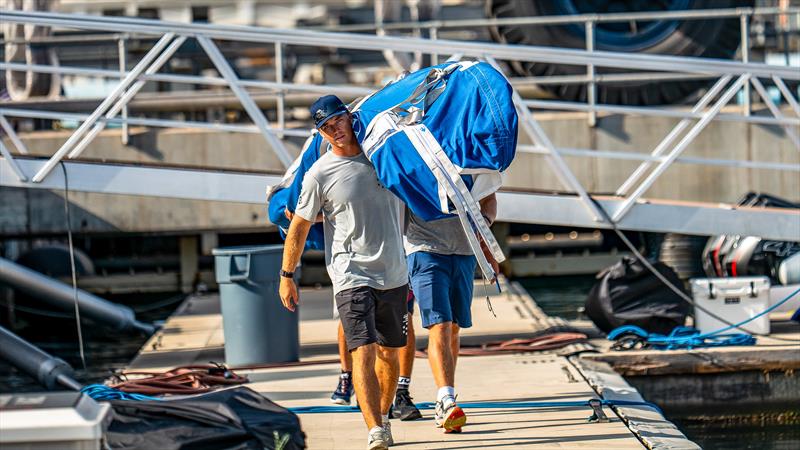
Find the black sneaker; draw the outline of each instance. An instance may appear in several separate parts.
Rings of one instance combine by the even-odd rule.
[[[350,377],[346,377],[340,376],[338,385],[336,389],[331,396],[331,402],[336,404],[345,405],[350,405],[351,401],[351,397],[353,393],[353,386]]]
[[[408,389],[398,389],[396,393],[396,397],[394,402],[390,409],[389,414],[390,418],[398,418],[403,421],[407,421],[421,419],[422,417],[421,413],[415,405]]]

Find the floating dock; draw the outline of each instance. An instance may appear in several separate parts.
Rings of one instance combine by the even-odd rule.
[[[446,434],[434,427],[432,410],[423,410],[423,420],[404,422],[393,419],[393,433],[398,446],[407,449],[452,448],[659,448],[700,448],[687,438],[655,408],[645,405],[601,407],[608,422],[589,422],[593,408],[569,405],[525,408],[497,407],[466,409],[468,424],[462,434]],[[643,401],[637,391],[603,361],[582,361],[575,356],[593,347],[579,342],[555,351],[460,357],[456,375],[459,402],[577,402],[597,398],[610,400]],[[330,361],[337,359],[336,335],[337,321],[332,318],[332,291],[328,289],[302,289],[300,312],[301,361],[311,365],[242,371],[251,380],[247,386],[286,407],[331,406],[329,397],[336,384],[340,366]],[[160,371],[183,365],[224,361],[224,336],[217,294],[193,295],[168,319],[163,328],[148,341],[127,370]],[[462,345],[467,346],[505,339],[532,337],[546,331],[567,329],[568,323],[559,318],[548,317],[518,285],[506,282],[503,286],[504,294],[489,296],[496,317],[488,310],[482,284],[476,284],[473,306],[474,326],[463,333]],[[360,413],[336,413],[299,414],[310,449],[350,449],[365,447],[366,429]],[[416,402],[434,401],[436,389],[426,358],[416,358],[410,391]],[[418,348],[425,348],[428,335],[415,315]]]

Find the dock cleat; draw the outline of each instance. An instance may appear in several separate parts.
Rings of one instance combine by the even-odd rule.
[[[416,420],[422,418],[422,415],[414,403],[408,389],[398,389],[396,395],[394,403],[390,406],[389,416],[404,421]]]
[[[350,405],[353,392],[353,387],[351,377],[347,376],[340,376],[338,384],[335,390],[331,396],[331,402],[335,404],[344,405]]]
[[[456,404],[455,397],[448,396],[435,403],[435,422],[437,427],[443,428],[445,433],[460,433],[467,420],[466,415],[462,409]]]

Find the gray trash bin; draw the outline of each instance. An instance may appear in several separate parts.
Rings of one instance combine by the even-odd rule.
[[[233,366],[240,365],[297,361],[299,357],[298,312],[291,312],[284,308],[279,297],[279,274],[283,250],[282,245],[214,248],[216,280],[219,284],[225,343],[225,355],[226,363]]]

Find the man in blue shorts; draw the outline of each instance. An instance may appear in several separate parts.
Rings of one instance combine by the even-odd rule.
[[[476,262],[459,219],[455,217],[427,222],[406,210],[405,248],[411,285],[420,310],[422,325],[429,330],[428,358],[438,390],[435,407],[435,425],[444,429],[445,433],[460,432],[466,421],[466,415],[456,403],[455,370],[460,346],[459,329],[472,327],[471,310],[473,284]],[[494,193],[480,201],[481,212],[490,225],[496,216],[496,198]],[[484,253],[497,273],[498,265],[484,246]]]

